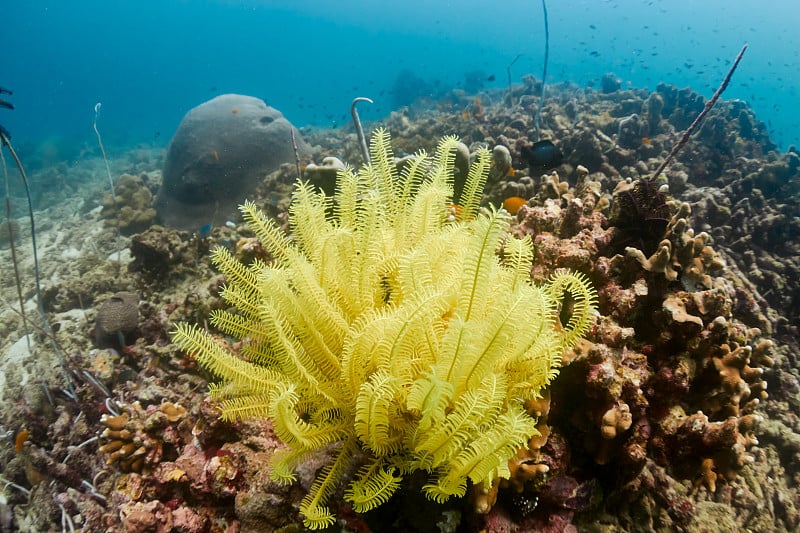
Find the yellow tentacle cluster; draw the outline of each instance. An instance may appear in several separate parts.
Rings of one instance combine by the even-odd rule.
[[[378,129],[371,142],[372,164],[356,171],[346,167],[338,176],[336,193],[331,197],[298,182],[290,211],[291,240],[250,202],[241,207],[245,220],[275,259],[272,263],[240,264],[222,247],[213,254],[214,264],[226,275],[227,283],[222,295],[238,312],[216,311],[211,324],[244,343],[239,355],[195,326],[180,324],[173,335],[176,343],[221,380],[210,391],[219,402],[224,418],[268,417],[288,448],[273,457],[272,477],[290,483],[295,465],[317,450],[337,442],[335,461],[322,471],[301,506],[307,528],[322,529],[335,520],[326,503],[356,456],[364,462],[344,494],[358,513],[385,503],[410,471],[425,470],[430,478],[423,491],[435,501],[465,494],[467,480],[477,483],[508,476],[507,462],[537,431],[522,402],[535,397],[554,378],[564,348],[576,342],[591,324],[595,295],[584,276],[562,271],[546,287],[530,284],[531,241],[512,239],[506,231],[511,219],[504,210],[479,210],[479,200],[491,164],[488,150],[479,150],[453,217],[452,179],[456,138],[445,137],[432,157],[422,151],[399,173],[394,164],[388,132]],[[566,294],[574,311],[564,325],[558,324]],[[502,247],[504,261],[495,253]]]

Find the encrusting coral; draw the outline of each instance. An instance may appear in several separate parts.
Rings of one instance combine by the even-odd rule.
[[[357,513],[383,504],[400,486],[403,476],[415,471],[427,471],[426,496],[438,502],[465,494],[468,479],[477,484],[510,477],[508,462],[537,434],[537,420],[526,411],[525,400],[537,399],[556,373],[564,348],[574,345],[592,324],[596,294],[582,275],[562,270],[539,287],[531,283],[532,239],[516,239],[507,232],[511,217],[503,210],[480,210],[479,203],[492,160],[488,149],[479,150],[457,202],[453,209],[453,172],[457,140],[446,136],[432,157],[421,151],[399,173],[394,163],[387,131],[378,129],[371,142],[371,164],[355,171],[348,167],[340,172],[333,197],[298,182],[290,209],[291,239],[249,202],[241,207],[245,219],[274,260],[269,265],[256,258],[249,266],[238,262],[226,248],[217,248],[212,258],[228,280],[221,296],[239,312],[214,311],[211,324],[244,342],[228,346],[194,325],[178,324],[173,340],[222,381],[210,389],[227,420],[266,416],[287,448],[272,457],[272,478],[287,483],[293,481],[295,466],[319,451],[333,449],[335,460],[321,471],[300,507],[306,526],[316,530],[335,522],[327,503],[353,464],[361,465],[343,496]],[[568,299],[570,312],[558,309]]]

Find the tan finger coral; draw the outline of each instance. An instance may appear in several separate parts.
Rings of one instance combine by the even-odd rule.
[[[100,421],[104,428],[100,435],[102,443],[98,450],[107,455],[107,465],[116,465],[122,472],[136,472],[151,471],[162,459],[165,443],[174,445],[177,440],[174,427],[187,415],[185,408],[171,402],[166,402],[157,407],[153,406],[145,410],[138,402],[122,406],[123,413],[116,415],[103,415]]]

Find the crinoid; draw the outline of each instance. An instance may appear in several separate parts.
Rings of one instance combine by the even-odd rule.
[[[298,466],[323,450],[335,450],[335,459],[321,470],[299,508],[308,529],[324,529],[336,523],[339,493],[357,514],[379,507],[400,490],[404,476],[428,479],[421,491],[437,503],[465,495],[469,484],[491,486],[495,479],[510,477],[509,461],[540,431],[525,407],[525,400],[538,398],[558,372],[563,351],[577,343],[593,324],[596,293],[582,273],[559,271],[543,286],[529,282],[534,249],[531,238],[515,239],[508,232],[512,217],[503,210],[479,208],[492,156],[485,147],[478,151],[459,199],[460,210],[451,214],[457,137],[444,137],[433,156],[421,151],[406,170],[397,171],[387,130],[377,129],[370,145],[370,164],[356,171],[348,167],[338,173],[334,196],[316,190],[308,182],[298,181],[290,209],[291,238],[249,201],[240,210],[274,260],[243,265],[223,246],[212,255],[227,279],[222,297],[239,311],[216,311],[210,321],[224,333],[244,341],[239,350],[196,325],[178,324],[174,341],[220,380],[210,388],[226,420],[267,417],[286,448],[273,456],[270,475],[276,482],[293,483]],[[507,257],[502,260],[494,253],[501,244]],[[568,302],[571,313],[557,314]],[[347,481],[343,494],[337,487]]]
[[[4,128],[2,124],[0,124],[0,139],[2,139],[2,143],[0,143],[0,146],[6,142],[5,139],[10,137],[8,130]],[[12,110],[15,108],[11,103],[4,99],[0,97],[0,107]],[[0,95],[6,94],[10,95],[14,93],[10,90],[1,86],[0,87]]]
[[[609,255],[622,252],[625,247],[634,247],[639,249],[648,256],[655,252],[659,243],[664,237],[671,214],[670,207],[667,202],[668,196],[653,180],[645,179],[638,179],[630,185],[619,187],[615,193],[608,225],[617,229],[609,247]]]

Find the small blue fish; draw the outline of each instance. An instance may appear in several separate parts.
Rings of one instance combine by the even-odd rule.
[[[208,236],[212,230],[213,229],[213,225],[209,223],[203,226],[199,229],[198,234],[199,238],[204,238]]]

